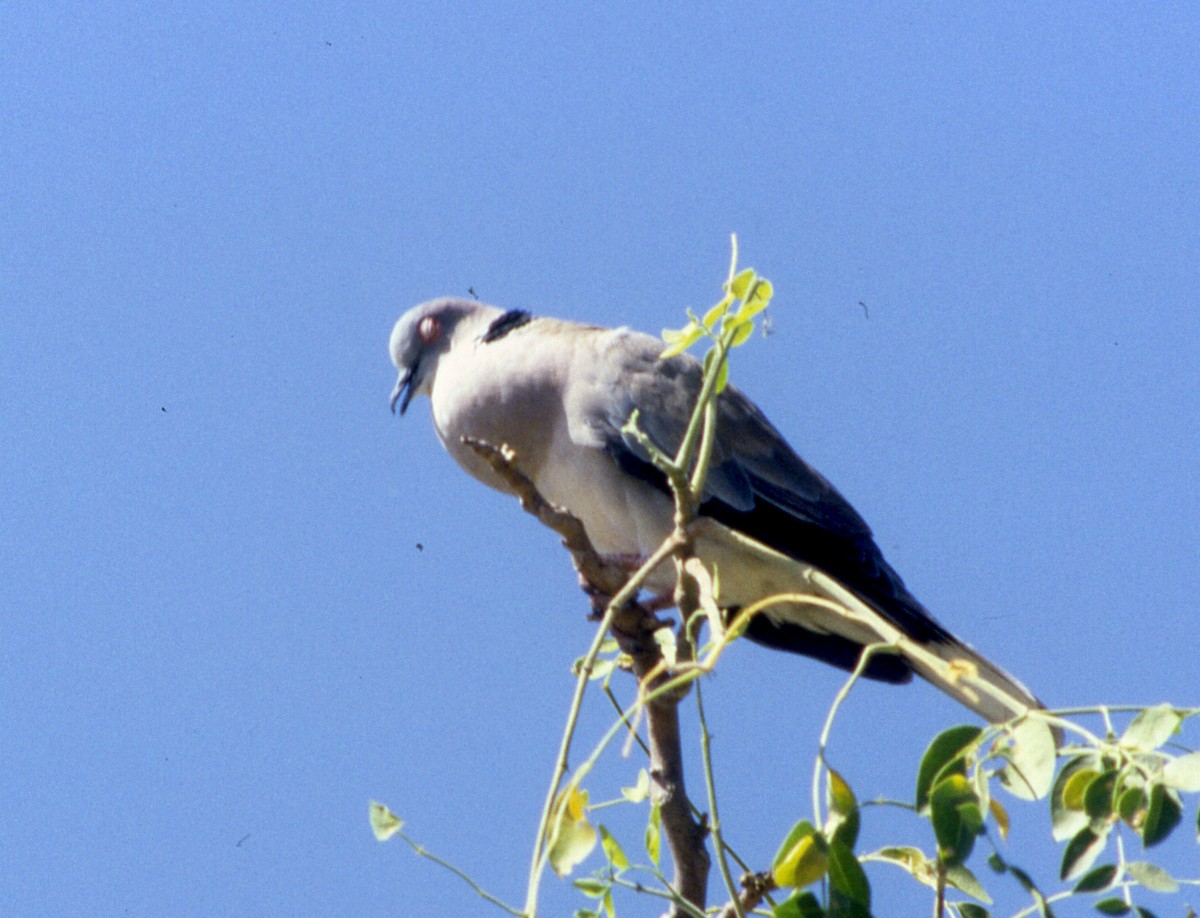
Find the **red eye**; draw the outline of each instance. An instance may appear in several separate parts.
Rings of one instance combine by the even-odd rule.
[[[433,316],[426,316],[420,320],[418,327],[418,336],[423,345],[428,346],[433,344],[441,337],[442,327],[440,320]]]

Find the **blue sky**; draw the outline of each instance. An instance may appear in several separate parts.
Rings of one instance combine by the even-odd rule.
[[[5,332],[0,337],[0,582],[2,586],[0,900],[6,914],[479,914],[483,908],[464,886],[396,844],[377,845],[366,826],[367,800],[380,798],[408,820],[412,835],[516,902],[570,689],[568,668],[592,633],[573,574],[553,535],[457,470],[438,445],[422,401],[400,422],[387,412],[389,327],[404,308],[437,294],[475,292],[502,306],[655,332],[716,299],[734,230],[746,262],[774,280],[773,334],[740,352],[733,377],[870,521],[888,558],[943,623],[1021,676],[1050,704],[1198,702],[1196,672],[1200,290],[1200,11],[1188,4],[623,4],[158,5],[44,3],[6,9],[0,74],[0,270]],[[739,647],[707,687],[727,832],[751,863],[764,865],[806,805],[815,738],[841,676],[810,661]],[[909,795],[918,754],[936,731],[970,716],[924,684],[856,690],[839,722],[830,754],[862,797]],[[1058,861],[1041,816],[1013,807],[1030,826],[1009,850],[1050,887]],[[928,899],[905,878],[877,869],[879,914],[925,914]],[[866,843],[927,842],[915,823],[873,811]],[[639,765],[613,756],[595,777],[593,800],[613,796]],[[550,879],[545,914],[567,914],[580,900]],[[642,815],[604,813],[634,845]],[[594,699],[584,721],[593,734],[608,722],[606,704]],[[1195,875],[1195,855],[1182,838],[1178,869]],[[1145,903],[1178,915],[1184,896]]]

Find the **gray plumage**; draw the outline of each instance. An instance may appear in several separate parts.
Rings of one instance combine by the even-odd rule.
[[[673,528],[673,502],[664,480],[637,442],[620,431],[636,408],[641,429],[666,453],[673,454],[682,438],[701,382],[701,366],[688,354],[661,360],[662,341],[624,328],[608,329],[529,315],[466,300],[442,298],[416,306],[398,320],[391,336],[391,357],[400,371],[391,404],[404,412],[415,395],[430,396],[435,427],[444,447],[466,471],[493,488],[508,490],[492,469],[461,440],[468,436],[514,449],[519,467],[545,498],[579,517],[596,549],[603,554],[644,558],[654,551]],[[777,603],[753,618],[747,636],[759,643],[811,656],[846,670],[856,666],[862,646],[879,641],[898,643],[900,651],[873,656],[865,675],[887,682],[907,682],[914,671],[991,722],[1003,721],[1041,705],[1024,686],[949,633],[919,604],[881,554],[865,521],[823,476],[802,460],[746,395],[730,385],[720,397],[717,435],[703,497],[696,546],[700,559],[720,572],[720,606],[734,610],[776,593],[802,593],[825,601]],[[648,589],[665,596],[673,586],[673,569],[665,563],[649,578]]]

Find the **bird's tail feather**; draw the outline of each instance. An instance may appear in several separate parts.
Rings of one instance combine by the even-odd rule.
[[[1045,706],[1019,681],[966,644],[951,636],[942,640],[923,642],[914,640],[888,621],[855,594],[818,569],[809,568],[807,578],[820,592],[837,600],[849,615],[877,634],[879,642],[893,645],[917,674],[991,723],[1002,723]]]

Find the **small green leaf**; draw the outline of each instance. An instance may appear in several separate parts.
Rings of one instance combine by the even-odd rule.
[[[924,809],[929,802],[930,792],[935,781],[945,774],[966,774],[965,753],[978,739],[982,732],[981,728],[971,725],[962,725],[946,729],[932,741],[923,756],[919,767],[916,791],[916,805],[919,811]]]
[[[1163,768],[1163,781],[1168,786],[1182,792],[1200,792],[1200,752],[1191,752],[1171,760]]]
[[[591,898],[602,898],[611,886],[611,882],[590,877],[577,879],[573,881],[573,885],[585,895]]]
[[[699,340],[704,334],[704,330],[696,322],[691,322],[681,330],[663,329],[662,337],[667,346],[659,355],[659,359],[666,359],[677,355],[687,350]]]
[[[736,322],[732,336],[729,344],[730,348],[735,348],[741,346],[744,342],[750,338],[754,330],[754,324],[751,320],[729,320],[732,322]]]
[[[1090,781],[1100,771],[1095,767],[1097,760],[1093,754],[1076,756],[1068,762],[1059,773],[1051,792],[1050,799],[1054,841],[1061,841],[1071,838],[1090,821],[1083,811],[1083,792]],[[1086,772],[1090,773],[1083,777],[1076,777]]]
[[[825,875],[828,861],[826,839],[806,820],[801,820],[790,831],[776,855],[771,868],[771,876],[779,887],[803,887],[811,884]]]
[[[658,803],[652,803],[650,814],[645,834],[645,848],[652,862],[657,868],[660,864],[661,824],[661,815]]]
[[[650,778],[647,770],[643,768],[639,770],[634,787],[622,787],[621,792],[623,797],[628,801],[632,803],[640,803],[648,797],[650,792]]]
[[[1101,865],[1090,870],[1077,882],[1073,889],[1073,893],[1088,893],[1101,891],[1111,886],[1117,874],[1118,868],[1114,865]]]
[[[815,895],[808,891],[798,891],[785,901],[775,906],[772,912],[773,918],[825,918],[825,913]]]
[[[1116,814],[1132,828],[1139,831],[1144,822],[1148,800],[1146,793],[1141,787],[1127,787],[1119,794],[1116,807]]]
[[[1096,910],[1105,915],[1113,915],[1117,916],[1129,914],[1133,909],[1122,899],[1113,897],[1097,902],[1094,906]]]
[[[720,366],[718,369],[715,387],[715,392],[718,394],[722,393],[728,385],[729,371],[729,365],[727,360],[721,362]]]
[[[857,802],[852,790],[839,773],[829,768],[827,775],[827,803],[829,811],[829,817],[826,827],[826,834],[833,843],[842,843],[852,851],[856,843],[860,826],[860,816]]]
[[[599,914],[594,911],[586,909],[575,910],[573,914],[573,918],[600,918]]]
[[[1060,878],[1065,881],[1072,880],[1089,870],[1092,865],[1104,848],[1109,834],[1107,828],[1100,832],[1096,832],[1089,826],[1079,831],[1071,840],[1065,849],[1060,869]]]
[[[1052,731],[1045,721],[1033,716],[1028,716],[1006,731],[1008,743],[1002,754],[1009,761],[1000,772],[1001,783],[1011,793],[1019,798],[1028,800],[1039,799],[1050,791],[1054,779],[1057,751]]]
[[[910,874],[919,879],[922,875],[931,874],[933,870],[932,862],[920,849],[909,846],[890,846],[881,849],[874,853],[874,856],[885,860],[907,870]]]
[[[739,318],[750,319],[768,307],[773,295],[773,285],[767,280],[760,277],[738,311]]]
[[[930,795],[930,814],[939,847],[939,859],[946,865],[961,864],[969,855],[973,848],[975,839],[982,831],[984,822],[978,796],[969,781],[962,774],[952,774],[941,780],[934,786]]]
[[[369,807],[369,820],[376,839],[381,842],[386,841],[402,830],[404,822],[398,817],[386,806],[371,800]]]
[[[964,903],[954,903],[954,906],[958,912],[960,918],[991,918],[991,913],[986,909],[976,904],[963,902]]]
[[[828,873],[833,892],[842,900],[843,904],[849,904],[864,913],[869,913],[871,895],[869,883],[860,863],[848,846],[835,840],[828,845]]]
[[[1176,792],[1156,783],[1151,786],[1145,819],[1142,828],[1143,845],[1148,849],[1166,839],[1182,819],[1182,808]]]
[[[1152,863],[1140,861],[1136,861],[1126,864],[1127,873],[1148,890],[1163,893],[1173,893],[1179,890],[1179,884],[1166,870]]]
[[[597,831],[588,823],[586,814],[588,797],[587,792],[576,787],[569,787],[559,797],[555,805],[555,819],[550,834],[548,850],[548,860],[559,877],[568,876],[577,865],[587,857],[598,843]]]
[[[969,869],[962,864],[949,867],[946,871],[946,882],[952,887],[982,902],[991,904],[993,900],[979,881]]]
[[[733,279],[729,286],[729,291],[732,296],[738,299],[744,299],[755,276],[755,270],[748,268],[738,273]]]
[[[729,299],[725,298],[708,310],[701,321],[703,326],[711,331],[715,329],[718,323],[725,315],[731,303]]]
[[[1142,710],[1128,726],[1121,738],[1121,745],[1141,751],[1151,751],[1161,746],[1176,733],[1184,718],[1167,703]]]
[[[988,808],[989,812],[996,824],[1002,840],[1007,840],[1010,829],[1010,820],[1006,809],[994,797],[988,800]]]
[[[1088,784],[1083,794],[1083,809],[1092,820],[1103,820],[1108,818],[1112,815],[1114,807],[1114,792],[1118,775],[1117,770],[1109,770],[1093,778]]]
[[[603,825],[598,826],[602,848],[613,870],[618,873],[622,872],[630,867],[630,862],[617,841]]]

